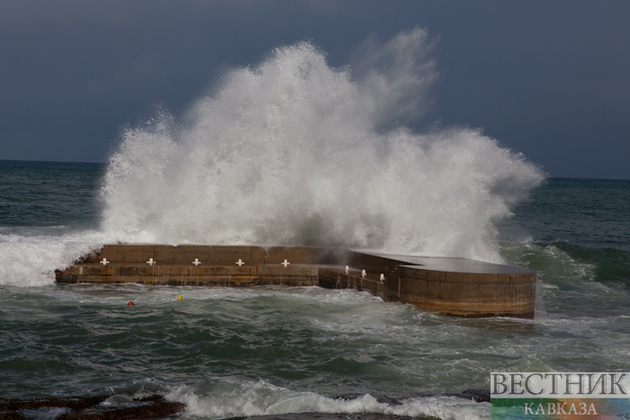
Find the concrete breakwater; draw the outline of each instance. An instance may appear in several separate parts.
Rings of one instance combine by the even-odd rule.
[[[264,285],[313,286],[335,289],[351,288],[372,293],[384,300],[412,304],[424,310],[459,316],[503,316],[533,318],[535,305],[536,273],[531,270],[458,258],[418,257],[313,247],[278,247],[183,245],[178,246],[113,244],[107,245],[81,258],[65,270],[55,272],[58,283],[138,283],[154,285],[176,285],[230,287],[247,287]]]

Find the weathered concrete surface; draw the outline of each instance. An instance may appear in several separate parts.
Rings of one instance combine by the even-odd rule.
[[[154,285],[183,285],[229,287],[247,287],[260,285],[317,286],[328,288],[352,288],[367,291],[386,300],[412,304],[424,310],[459,316],[495,316],[534,317],[536,273],[531,270],[458,258],[430,258],[308,247],[207,246],[195,245],[168,246],[164,245],[106,245],[101,249],[84,257],[65,270],[55,272],[59,283],[125,283],[130,282]]]

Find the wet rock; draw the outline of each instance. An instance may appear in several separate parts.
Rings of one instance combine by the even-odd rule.
[[[163,402],[153,402],[143,405],[134,407],[102,409],[98,408],[91,409],[72,414],[61,415],[57,420],[126,420],[145,419],[161,417],[165,417],[180,412],[184,410],[184,404],[181,403],[161,401]]]
[[[398,406],[403,404],[404,400],[415,398],[424,398],[438,396],[456,397],[469,400],[473,400],[476,402],[490,402],[490,391],[481,389],[469,389],[460,393],[452,394],[420,394],[401,396],[375,396],[376,400],[380,403],[386,404],[390,406]],[[362,397],[364,394],[341,394],[333,397],[347,401]]]
[[[85,409],[96,405],[107,399],[107,396],[94,396],[92,397],[80,397],[58,398],[46,398],[29,400],[9,399],[0,399],[0,409],[9,411],[28,410],[34,410],[49,407],[62,407],[69,408],[76,411]]]
[[[28,400],[8,399],[0,398],[0,420],[25,420],[24,411],[62,408],[66,409],[61,415],[55,415],[55,420],[128,420],[158,418],[166,417],[184,411],[185,407],[182,403],[164,401],[163,396],[157,394],[147,397],[133,399],[125,395],[58,398],[48,398]],[[245,417],[234,417],[228,420],[412,420],[406,416],[365,413],[339,414],[335,413],[293,413],[289,414]],[[379,403],[395,406],[401,405],[406,399],[441,395],[461,398],[478,402],[490,402],[490,394],[489,390],[469,389],[457,394],[422,394],[410,396],[379,396],[375,397]],[[335,397],[344,400],[352,400],[360,397],[364,394],[344,394]],[[430,417],[414,417],[413,420],[431,420]]]
[[[165,417],[183,411],[185,407],[182,403],[165,401],[161,395],[154,395],[149,397],[133,399],[125,396],[118,396],[124,401],[118,404],[114,397],[101,396],[89,397],[48,398],[28,400],[8,399],[0,399],[0,420],[21,420],[28,419],[23,413],[36,410],[41,411],[63,408],[59,415],[49,416],[59,420],[129,420]],[[104,404],[109,400],[113,399],[113,403]]]
[[[490,390],[472,389],[468,389],[470,390],[466,390],[459,394],[454,394],[453,396],[466,399],[471,399],[477,402],[491,402]]]
[[[431,417],[413,417],[394,415],[390,415],[371,413],[354,413],[350,414],[340,413],[291,413],[293,414],[271,415],[264,416],[240,417],[236,417],[226,420],[311,420],[438,420]]]
[[[0,420],[28,420],[27,418],[22,416],[15,412],[0,412]]]

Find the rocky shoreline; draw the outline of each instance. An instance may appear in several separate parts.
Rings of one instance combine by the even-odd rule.
[[[107,401],[113,397],[107,396],[75,397],[65,398],[47,398],[27,400],[0,398],[0,420],[27,420],[37,416],[37,412],[46,413],[48,418],[53,418],[57,420],[129,420],[159,418],[169,416],[184,411],[185,405],[181,403],[165,401],[162,395],[154,395],[146,398],[128,398],[122,397],[123,401],[108,404]]]
[[[241,417],[236,417],[225,420],[309,420],[413,420],[440,420],[432,417],[413,417],[394,415],[390,415],[374,413],[354,413],[350,414],[346,413],[290,413],[289,414]]]
[[[139,398],[132,398],[121,395],[113,396],[99,396],[56,398],[26,399],[12,399],[0,398],[0,420],[30,420],[36,418],[44,418],[58,420],[130,420],[163,418],[176,415],[186,410],[183,403],[166,401],[163,396],[155,394],[149,397]],[[287,414],[234,417],[226,420],[385,420],[408,420],[412,417],[371,413],[289,413]],[[472,389],[456,394],[439,394],[445,396],[454,397],[481,402],[490,402],[490,393],[486,390],[476,390]],[[399,405],[411,396],[399,397],[380,396],[376,399],[381,403],[393,406]],[[359,395],[346,394],[335,397],[340,399],[351,400],[359,397]],[[413,420],[434,420],[429,417],[414,417]],[[412,397],[430,397],[436,394],[421,394]]]

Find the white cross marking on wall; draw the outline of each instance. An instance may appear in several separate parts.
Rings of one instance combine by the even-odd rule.
[[[152,259],[154,258],[150,258],[148,262],[147,260],[147,264],[151,265],[152,266],[157,263],[157,262]]]
[[[105,258],[103,258],[103,259],[100,263],[104,265],[105,266],[110,262]]]
[[[286,268],[290,263],[285,259],[283,263],[280,263]]]
[[[244,264],[246,263],[242,261],[243,260],[239,258],[239,259],[236,263],[239,267],[243,265]]]
[[[197,259],[199,258],[196,258],[195,261],[192,262],[192,264],[195,264],[193,265],[197,266],[202,263]]]

